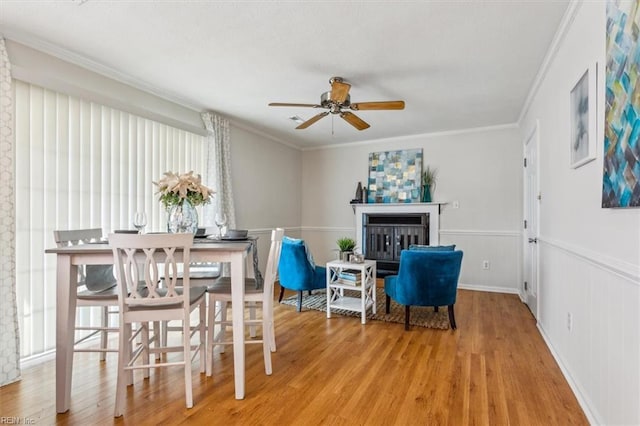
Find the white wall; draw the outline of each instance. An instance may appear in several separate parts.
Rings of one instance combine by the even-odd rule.
[[[460,282],[462,287],[509,292],[517,292],[520,284],[520,231],[522,220],[522,151],[519,133],[515,126],[502,127],[408,137],[337,146],[323,149],[305,151],[303,155],[302,222],[302,236],[308,240],[317,261],[322,262],[334,258],[335,240],[341,236],[355,236],[355,217],[349,202],[355,195],[356,186],[359,181],[366,185],[369,152],[422,148],[424,163],[438,169],[437,185],[434,194],[434,201],[445,202],[458,201],[460,207],[454,210],[449,203],[441,213],[441,244],[455,243],[464,253],[463,265]],[[490,260],[490,270],[482,270],[482,260]]]
[[[591,421],[598,424],[640,424],[640,209],[601,209],[603,149],[605,38],[605,2],[586,2],[574,8],[575,16],[557,45],[557,50],[537,91],[520,124],[522,141],[533,127],[537,118],[540,122],[540,155],[539,159],[540,189],[542,195],[540,223],[539,327]],[[569,92],[581,74],[597,60],[599,69],[597,159],[577,169],[569,168]],[[567,326],[567,316],[570,312],[574,320],[570,332]]]

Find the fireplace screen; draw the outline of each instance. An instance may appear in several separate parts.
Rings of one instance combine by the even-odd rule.
[[[377,269],[378,277],[397,273],[401,250],[408,249],[411,244],[429,245],[429,215],[424,213],[417,214],[364,214],[363,247],[365,258],[377,261]]]

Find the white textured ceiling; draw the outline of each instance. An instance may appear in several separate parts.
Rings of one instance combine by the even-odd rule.
[[[0,32],[19,41],[31,40],[83,58],[127,76],[127,80],[142,83],[159,94],[199,110],[212,109],[238,122],[303,148],[408,135],[515,123],[568,4],[567,0],[435,1],[122,1],[16,1],[0,0]],[[287,118],[296,114],[306,120],[320,111],[309,108],[267,107],[268,102],[318,103],[321,92],[329,90],[329,77],[342,76],[351,84],[351,102],[405,100],[404,111],[360,111],[356,113],[372,127],[359,132],[337,116],[328,116],[305,130],[294,130],[297,124]]]

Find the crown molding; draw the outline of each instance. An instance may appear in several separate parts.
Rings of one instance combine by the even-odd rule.
[[[295,150],[302,151],[303,149],[299,146],[264,132],[244,123],[238,121],[234,119],[228,118],[230,123],[234,126],[238,128],[254,134],[261,137],[268,139],[272,141],[286,146]]]
[[[175,93],[171,93],[149,84],[128,74],[119,71],[115,69],[66,49],[23,32],[6,29],[2,31],[5,38],[24,45],[59,59],[86,69],[116,81],[127,85],[183,107],[199,112],[206,109],[201,106],[196,104],[184,97]]]
[[[459,135],[474,133],[505,130],[512,129],[518,129],[518,122],[498,125],[463,129],[419,134],[376,139],[364,141],[337,144],[321,146],[317,147],[301,148],[302,151],[313,151],[329,149],[342,149],[346,147],[350,147],[374,144],[379,143],[405,141],[410,142],[420,139],[441,137]]]
[[[564,15],[548,50],[539,69],[519,115],[517,122],[519,126],[529,110],[538,91],[550,68],[551,64],[555,58],[559,50],[560,46],[564,40],[575,18],[580,7],[583,3],[583,0],[571,0]]]

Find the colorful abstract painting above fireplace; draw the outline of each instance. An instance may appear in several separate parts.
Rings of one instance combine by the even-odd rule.
[[[422,163],[422,149],[403,150],[369,153],[368,203],[413,203],[420,202]]]

